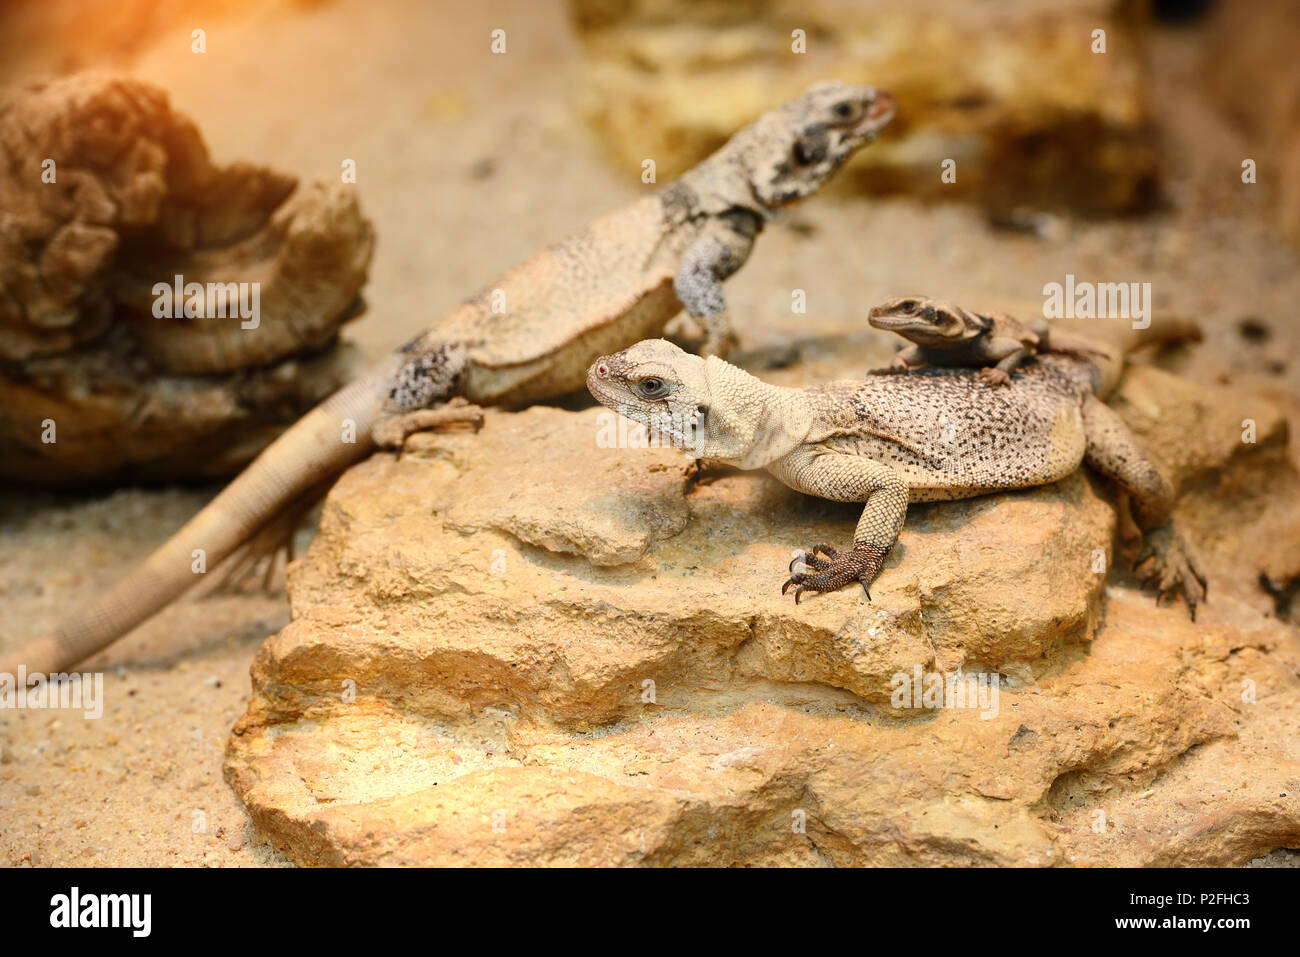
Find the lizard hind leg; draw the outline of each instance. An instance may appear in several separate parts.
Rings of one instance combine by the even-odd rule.
[[[1181,594],[1194,621],[1198,603],[1205,601],[1208,591],[1206,579],[1173,523],[1170,515],[1174,494],[1172,487],[1142,450],[1130,430],[1117,413],[1094,396],[1087,396],[1082,409],[1086,434],[1085,460],[1089,466],[1118,485],[1128,495],[1133,516],[1143,533],[1145,546],[1133,565],[1145,586],[1156,586],[1158,602]]]
[[[484,423],[484,411],[478,406],[457,395],[439,407],[381,416],[372,426],[371,435],[377,447],[392,450],[400,450],[409,436],[419,431],[442,430],[457,426],[469,426],[477,433]]]
[[[1145,533],[1144,547],[1134,562],[1134,568],[1142,580],[1144,587],[1156,589],[1158,603],[1176,599],[1180,594],[1186,603],[1191,620],[1195,622],[1197,606],[1208,598],[1207,581],[1181,537],[1171,524],[1165,524]]]
[[[411,355],[398,370],[392,381],[387,409],[371,427],[371,437],[379,448],[400,450],[408,436],[419,431],[438,430],[455,425],[468,424],[477,432],[483,425],[483,411],[460,395],[469,361],[467,349],[457,344],[416,340],[405,349]]]

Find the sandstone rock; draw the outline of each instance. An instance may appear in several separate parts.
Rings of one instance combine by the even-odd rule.
[[[1145,208],[1155,198],[1159,169],[1147,112],[1141,62],[1143,26],[1131,5],[1115,0],[1043,0],[1013,4],[966,4],[935,0],[901,4],[876,0],[752,0],[743,4],[676,0],[569,0],[584,52],[582,100],[584,114],[617,165],[640,177],[644,159],[655,159],[659,183],[677,175],[717,147],[740,126],[816,81],[831,79],[882,86],[896,95],[901,108],[882,141],[856,156],[840,179],[863,189],[980,203],[998,218],[1018,218],[1026,207],[1109,213]],[[945,159],[955,161],[956,181],[946,182],[939,176]],[[1094,30],[1105,30],[1105,53],[1093,52]],[[794,31],[802,31],[806,52],[793,52]]]
[[[1181,607],[1159,608],[1124,576],[1094,572],[1099,553],[1112,568],[1117,514],[1103,484],[1082,472],[1053,487],[910,509],[902,538],[868,600],[853,588],[794,604],[778,592],[792,550],[819,540],[847,541],[859,510],[798,495],[761,473],[722,473],[688,487],[686,459],[674,450],[599,447],[608,412],[540,409],[490,414],[482,434],[416,436],[401,457],[378,455],[347,473],[330,495],[316,542],[290,573],[293,622],[263,646],[252,668],[254,695],[229,744],[226,775],[262,832],[301,864],[1237,864],[1300,839],[1300,637],[1270,615],[1254,554],[1223,527],[1278,521],[1297,512],[1295,489],[1273,502],[1226,495],[1188,533],[1213,544],[1211,599],[1194,625]],[[1212,472],[1254,488],[1285,465],[1285,432],[1277,413],[1259,408],[1261,445],[1247,448],[1227,427],[1252,400],[1197,388],[1154,369],[1132,369],[1118,401],[1182,487],[1213,496]],[[905,690],[958,672],[986,686],[953,685],[968,707],[918,708]],[[1212,436],[1192,449],[1181,430],[1192,418]]]
[[[339,326],[357,313],[374,238],[349,185],[299,188],[291,175],[245,163],[215,166],[194,124],[170,109],[164,92],[138,81],[108,76],[80,75],[13,89],[0,102],[0,355],[0,480],[53,484],[224,476],[236,471],[282,428],[348,378],[354,359],[336,344]],[[244,284],[247,306],[256,286],[259,309],[254,318],[223,311],[216,317],[158,317],[156,283],[172,288],[178,275],[184,284]],[[46,421],[54,421],[57,441],[48,441]]]

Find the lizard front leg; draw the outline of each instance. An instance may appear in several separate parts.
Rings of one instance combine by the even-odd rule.
[[[866,503],[856,529],[851,550],[842,552],[827,544],[819,544],[801,557],[814,573],[796,572],[782,585],[782,595],[794,584],[797,604],[803,591],[825,592],[835,590],[852,581],[860,581],[870,600],[869,585],[875,579],[903,524],[909,497],[908,488],[900,475],[888,466],[869,458],[817,448],[803,447],[768,466],[774,475],[795,489],[830,500]]]
[[[985,357],[989,360],[997,360],[995,365],[981,369],[977,376],[985,383],[992,386],[1008,386],[1011,381],[1011,374],[1023,361],[1028,356],[1028,352],[1022,343],[1015,339],[1007,338],[994,338],[988,342]]]
[[[890,369],[899,372],[904,372],[923,367],[927,364],[923,351],[919,345],[911,344],[897,351],[891,361]]]
[[[724,354],[736,341],[721,283],[745,263],[751,251],[757,227],[751,229],[725,221],[716,221],[686,249],[681,258],[674,280],[674,290],[686,311],[704,331],[706,338],[699,352],[705,356]]]
[[[1174,490],[1138,445],[1132,433],[1117,413],[1094,396],[1089,395],[1082,406],[1086,438],[1085,460],[1088,465],[1120,486],[1128,495],[1133,516],[1144,535],[1145,547],[1134,565],[1146,584],[1157,586],[1157,600],[1181,593],[1194,621],[1197,605],[1207,596],[1207,583],[1170,518]]]

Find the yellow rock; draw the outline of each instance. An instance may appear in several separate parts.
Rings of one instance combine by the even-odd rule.
[[[725,473],[686,488],[687,459],[674,450],[597,447],[603,410],[492,412],[481,434],[417,436],[400,459],[380,454],[346,474],[327,501],[320,534],[290,575],[294,622],[264,644],[252,668],[254,694],[228,745],[226,775],[262,832],[301,864],[697,865],[1237,864],[1300,839],[1300,638],[1275,618],[1254,579],[1266,554],[1245,540],[1296,510],[1295,477],[1285,462],[1285,431],[1276,413],[1241,396],[1191,385],[1153,368],[1131,370],[1117,402],[1188,495],[1215,498],[1215,475],[1240,489],[1198,508],[1191,539],[1212,542],[1210,602],[1192,624],[1182,607],[1159,608],[1115,568],[1115,511],[1101,482],[1081,472],[1052,487],[911,509],[901,541],[867,600],[851,588],[795,604],[778,594],[792,550],[819,541],[848,541],[859,509],[800,496],[761,473]],[[1261,444],[1245,448],[1231,425],[1256,407]],[[1250,497],[1274,482],[1275,504]],[[1190,421],[1208,438],[1187,448]],[[1110,576],[1092,571],[1099,550]]]

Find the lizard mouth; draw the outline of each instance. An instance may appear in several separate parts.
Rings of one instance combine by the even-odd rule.
[[[904,330],[926,325],[915,316],[900,316],[888,314],[877,314],[871,313],[868,318],[869,324],[876,328],[888,331]]]
[[[884,91],[878,91],[865,115],[853,132],[862,135],[873,135],[887,125],[894,118],[897,103],[892,95]]]

